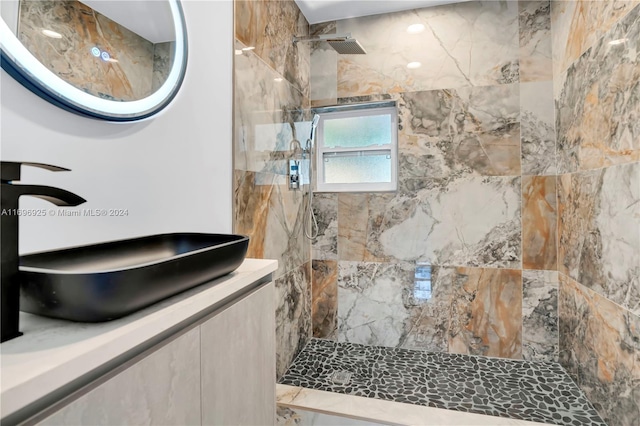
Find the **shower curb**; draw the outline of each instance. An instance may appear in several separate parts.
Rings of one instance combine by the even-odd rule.
[[[382,425],[423,426],[514,426],[546,426],[550,424],[471,413],[402,403],[311,389],[281,384],[276,384],[276,402],[279,407],[302,411],[309,411],[327,415],[371,422]]]

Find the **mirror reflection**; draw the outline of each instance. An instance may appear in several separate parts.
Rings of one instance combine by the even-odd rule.
[[[131,2],[96,0],[20,0],[17,13],[17,24],[13,28],[20,42],[44,65],[56,75],[82,91],[104,99],[116,101],[133,101],[145,98],[162,86],[171,71],[175,48],[175,30],[169,1],[139,1]]]

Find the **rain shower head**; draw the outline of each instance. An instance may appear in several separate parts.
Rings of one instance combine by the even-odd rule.
[[[327,35],[315,36],[293,37],[293,43],[304,42],[327,41],[338,54],[366,54],[365,50],[360,43],[356,39],[351,37],[351,34],[329,34]]]
[[[338,40],[332,39],[327,41],[331,46],[339,54],[366,54],[365,50],[359,42],[356,39],[349,38],[342,40]]]

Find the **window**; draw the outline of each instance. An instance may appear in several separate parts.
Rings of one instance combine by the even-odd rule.
[[[318,192],[355,192],[394,191],[397,187],[397,115],[395,103],[387,103],[378,104],[364,104],[316,109],[320,116],[317,132],[317,155],[316,160],[318,181],[317,188]]]

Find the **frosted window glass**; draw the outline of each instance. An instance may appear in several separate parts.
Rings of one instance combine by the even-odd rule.
[[[391,182],[391,160],[389,154],[379,154],[339,156],[328,156],[325,154],[323,163],[324,167],[324,175],[326,183],[387,183]]]
[[[377,115],[354,117],[329,119],[324,120],[324,146],[328,148],[334,148],[338,147],[349,148],[357,148],[384,145],[390,144],[392,140],[391,131],[391,119],[389,114]]]

